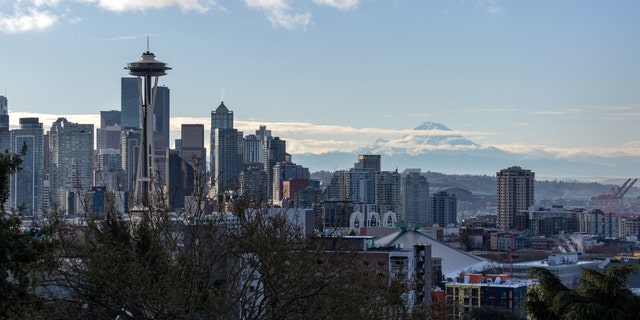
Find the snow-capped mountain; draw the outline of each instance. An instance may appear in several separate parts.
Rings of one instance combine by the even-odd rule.
[[[352,152],[334,152],[317,155],[313,154],[295,154],[293,160],[297,163],[310,168],[310,171],[350,169],[357,160],[357,154],[382,154],[382,170],[403,170],[407,168],[420,168],[424,171],[463,174],[485,174],[492,175],[501,169],[515,165],[521,166],[532,170],[540,177],[629,177],[636,176],[640,167],[640,159],[628,157],[603,159],[595,157],[582,157],[578,159],[560,159],[542,152],[534,155],[512,153],[489,146],[481,146],[461,135],[455,133],[445,125],[435,122],[425,122],[413,128],[413,133],[390,139],[377,139],[369,145]]]

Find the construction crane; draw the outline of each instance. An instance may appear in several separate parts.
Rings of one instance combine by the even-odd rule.
[[[633,186],[637,182],[638,178],[633,179],[629,178],[619,187],[612,187],[608,192],[594,196],[591,199],[599,202],[601,207],[618,207],[622,204],[622,199],[626,194]]]

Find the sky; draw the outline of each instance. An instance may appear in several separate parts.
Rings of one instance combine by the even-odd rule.
[[[159,83],[171,89],[172,139],[178,138],[180,123],[203,123],[208,131],[210,113],[223,101],[234,114],[237,127],[247,135],[263,124],[286,141],[289,154],[352,150],[381,138],[395,141],[426,120],[441,123],[483,147],[494,146],[507,151],[533,154],[543,152],[564,159],[586,154],[606,157],[640,156],[640,128],[640,1],[603,1],[413,0],[0,0],[0,94],[8,97],[12,125],[16,125],[20,116],[39,116],[47,129],[57,116],[66,116],[70,121],[99,123],[99,111],[120,109],[120,78],[126,76],[125,63],[136,61],[148,45],[157,58],[173,68]]]

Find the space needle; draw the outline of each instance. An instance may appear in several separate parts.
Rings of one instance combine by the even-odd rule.
[[[153,191],[152,178],[156,177],[156,166],[154,154],[155,149],[153,135],[153,118],[157,87],[159,77],[167,74],[166,71],[172,69],[165,63],[155,60],[155,55],[149,51],[148,38],[147,41],[147,51],[142,53],[139,60],[135,62],[128,63],[124,69],[129,70],[129,74],[138,78],[138,89],[140,94],[141,116],[142,114],[141,128],[142,132],[141,137],[135,186],[134,205],[140,208],[149,208],[150,203],[149,201]]]

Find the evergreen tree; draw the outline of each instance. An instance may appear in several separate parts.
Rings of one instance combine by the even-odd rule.
[[[39,278],[38,270],[42,270],[46,260],[46,255],[52,244],[51,238],[40,228],[24,228],[18,212],[6,212],[5,207],[9,194],[9,183],[11,175],[21,170],[22,156],[27,151],[24,145],[21,152],[17,154],[6,152],[0,154],[0,318],[4,319],[13,318],[25,318],[41,305],[42,301],[35,293],[36,288]]]
[[[636,271],[636,267],[631,265],[621,265],[608,268],[602,273],[596,270],[586,268],[582,270],[582,281],[576,290],[566,288],[553,273],[546,269],[536,268],[531,271],[531,275],[538,278],[539,283],[528,291],[525,307],[530,317],[534,319],[634,319],[640,319],[640,298],[632,293],[627,287],[627,280],[630,274]]]

